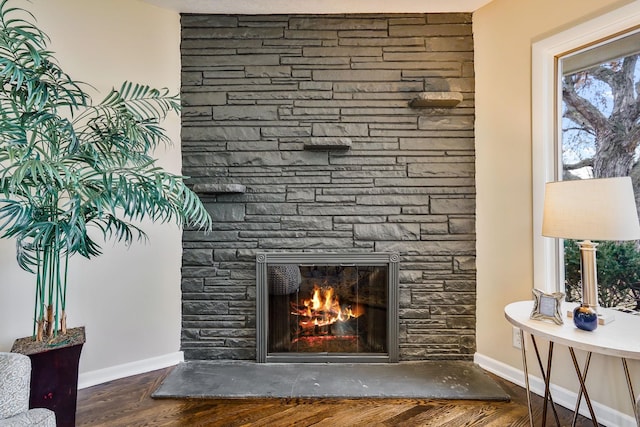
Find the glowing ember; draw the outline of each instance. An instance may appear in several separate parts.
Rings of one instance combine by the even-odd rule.
[[[321,288],[316,285],[313,290],[313,296],[309,299],[303,299],[301,306],[292,302],[292,314],[299,316],[300,318],[299,324],[301,328],[308,329],[330,325],[339,322],[343,322],[352,318],[356,318],[364,313],[364,309],[359,305],[346,305],[342,308],[338,299],[334,294],[334,289],[330,287]]]

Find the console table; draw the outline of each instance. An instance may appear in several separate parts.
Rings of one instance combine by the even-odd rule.
[[[574,413],[572,425],[575,425],[581,400],[583,395],[595,427],[599,426],[593,409],[586,385],[585,385],[592,352],[615,357],[621,360],[635,416],[639,420],[633,388],[626,359],[640,359],[640,340],[636,338],[640,327],[640,316],[615,311],[615,320],[605,325],[599,325],[596,330],[591,332],[580,330],[575,327],[571,318],[564,316],[564,324],[560,325],[550,322],[530,319],[534,301],[521,301],[508,304],[504,310],[506,319],[514,326],[520,329],[522,337],[521,349],[525,380],[530,424],[533,427],[533,415],[531,403],[527,363],[525,333],[529,334],[532,342],[545,385],[542,426],[546,425],[547,406],[550,402],[558,426],[559,421],[550,391],[551,370],[554,344],[560,344],[568,347],[580,387]],[[537,346],[536,337],[550,341],[545,368]],[[575,348],[588,353],[582,369],[579,365],[575,355]],[[563,303],[561,313],[566,313],[574,308],[575,304]]]

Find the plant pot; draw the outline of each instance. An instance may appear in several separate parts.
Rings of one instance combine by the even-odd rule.
[[[67,334],[58,336],[53,340],[46,342],[36,342],[30,337],[19,339],[15,341],[11,351],[24,354],[30,357],[32,366],[31,375],[30,408],[48,408],[55,412],[58,427],[74,427],[76,414],[79,360],[82,348],[85,342],[85,334],[84,327],[69,329]]]

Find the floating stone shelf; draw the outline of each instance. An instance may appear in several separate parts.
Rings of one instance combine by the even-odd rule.
[[[194,192],[204,194],[231,194],[246,193],[246,186],[239,184],[194,184],[193,189]]]
[[[461,92],[422,92],[415,98],[410,101],[409,105],[414,108],[436,107],[445,108],[452,108],[458,105],[463,99]]]
[[[350,149],[352,142],[350,138],[340,137],[320,137],[316,138],[312,138],[304,144],[304,150],[323,150],[327,151],[334,150],[340,150],[345,151]]]

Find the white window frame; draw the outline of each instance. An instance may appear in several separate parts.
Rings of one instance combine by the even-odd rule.
[[[533,225],[534,287],[548,292],[565,291],[560,279],[564,277],[563,265],[560,261],[561,246],[558,239],[543,237],[541,231],[545,182],[556,181],[559,175],[558,154],[561,129],[557,122],[561,101],[557,95],[559,79],[558,72],[558,59],[567,54],[629,30],[640,25],[640,1],[635,1],[627,5],[532,44],[532,159]]]

